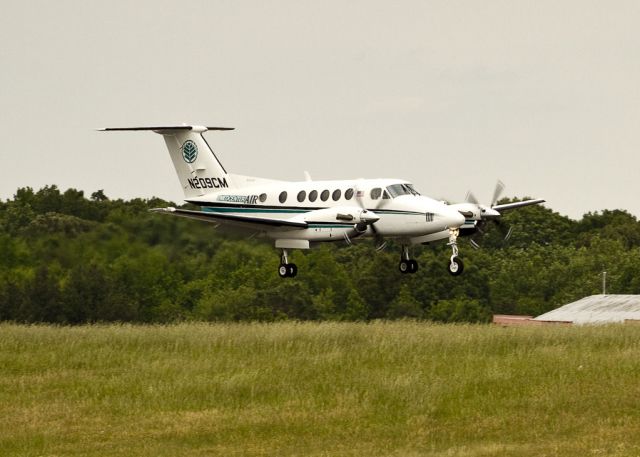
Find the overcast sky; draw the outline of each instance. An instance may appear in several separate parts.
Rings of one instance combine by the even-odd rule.
[[[210,132],[205,135],[227,169],[233,172],[287,180],[302,180],[305,169],[316,179],[392,177],[411,180],[424,195],[462,201],[468,189],[488,203],[498,177],[507,185],[505,195],[546,198],[550,208],[577,219],[586,211],[621,208],[640,216],[640,1],[634,1],[347,1],[60,1],[3,2],[0,26],[0,199],[11,198],[18,187],[54,184],[92,192],[101,188],[112,199],[157,196],[179,202],[183,196],[161,136],[148,132],[99,134],[94,127],[189,123],[237,127],[235,132]]]

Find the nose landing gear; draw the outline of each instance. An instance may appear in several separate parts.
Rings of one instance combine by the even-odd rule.
[[[448,266],[448,270],[451,275],[456,276],[461,274],[464,269],[464,265],[462,261],[458,256],[457,238],[459,234],[459,229],[450,229],[449,236],[449,241],[448,245],[452,247],[452,254]]]

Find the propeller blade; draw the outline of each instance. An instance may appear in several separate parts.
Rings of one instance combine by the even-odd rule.
[[[478,205],[479,203],[475,196],[474,195],[471,191],[468,191],[465,198],[465,201],[473,204]]]
[[[491,205],[491,207],[495,206],[501,195],[505,187],[504,183],[503,183],[499,180],[498,180],[495,187]]]
[[[494,222],[503,237],[503,241],[508,241],[511,236],[513,232],[513,228],[512,226],[508,226],[498,219],[495,219],[491,221]]]
[[[374,240],[375,248],[377,252],[381,251],[385,248],[387,243],[384,239],[380,234],[375,226],[375,223],[371,223],[369,226],[371,229],[374,235]]]
[[[510,238],[513,232],[513,227],[509,227],[509,228],[505,237],[504,236],[504,241],[508,241]]]
[[[477,250],[481,248],[481,247],[474,239],[470,239],[469,241],[472,247]]]

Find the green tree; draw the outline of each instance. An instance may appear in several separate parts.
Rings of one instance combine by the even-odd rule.
[[[29,322],[67,323],[68,319],[61,298],[59,280],[56,274],[46,265],[38,266],[25,294],[25,298],[19,311],[18,320]]]
[[[413,296],[407,284],[403,284],[400,288],[399,292],[389,307],[387,317],[392,318],[400,318],[404,317],[419,318],[423,317],[424,313],[420,303]]]
[[[431,320],[442,322],[489,322],[491,318],[491,313],[489,309],[481,305],[478,300],[461,298],[438,301],[430,310],[428,316]]]

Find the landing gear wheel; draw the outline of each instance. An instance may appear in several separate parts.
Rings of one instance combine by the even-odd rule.
[[[452,257],[450,262],[448,265],[448,270],[451,275],[456,276],[460,275],[463,271],[464,269],[464,265],[462,261],[462,260],[457,257]]]
[[[282,264],[279,266],[278,273],[281,278],[294,277],[297,275],[297,267],[295,264],[291,263],[289,264]]]
[[[400,272],[404,274],[410,274],[415,273],[418,269],[418,263],[416,260],[410,259],[408,260],[401,260],[398,267]]]

